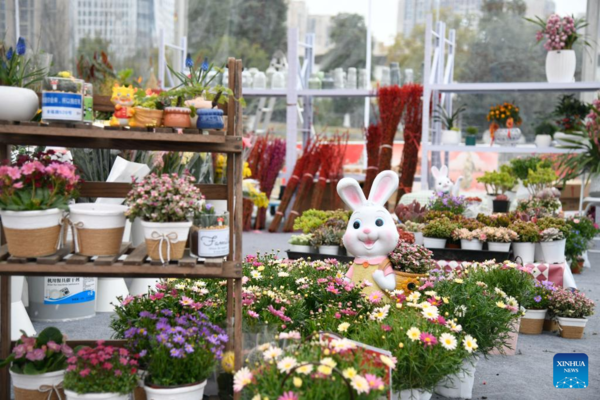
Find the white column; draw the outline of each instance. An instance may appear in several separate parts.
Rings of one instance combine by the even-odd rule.
[[[286,170],[285,177],[287,181],[292,174],[296,161],[297,126],[298,120],[297,108],[298,96],[297,86],[298,48],[298,31],[295,27],[288,29],[288,68],[287,79],[288,77],[286,99],[287,103],[286,112],[286,125],[287,129],[286,148]]]

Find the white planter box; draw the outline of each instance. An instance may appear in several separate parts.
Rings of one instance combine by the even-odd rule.
[[[408,390],[403,390],[398,393],[392,393],[392,400],[428,400],[432,397],[432,393],[421,389],[406,389]]]
[[[160,389],[144,386],[148,400],[171,400],[175,399],[180,400],[198,400],[203,398],[204,392],[207,382],[207,380],[197,385],[187,386],[175,388],[162,388]]]
[[[311,253],[312,251],[312,247],[308,245],[300,245],[290,244],[290,250],[294,252],[307,253]]]
[[[76,392],[65,390],[66,398],[68,400],[129,400],[129,395],[127,394],[123,395],[118,393],[99,393],[77,394]]]
[[[488,242],[488,249],[489,251],[508,252],[510,249],[511,243],[492,242]]]
[[[423,233],[421,232],[411,232],[414,236],[415,240],[415,244],[419,245],[423,245],[424,241]]]
[[[340,246],[322,245],[323,246],[319,246],[319,254],[328,255],[338,255],[340,250]]]
[[[561,263],[565,261],[565,253],[566,239],[556,241],[548,242],[542,242],[541,245],[544,256],[545,262],[551,264],[556,264]]]
[[[447,376],[446,379],[436,385],[435,390],[436,393],[444,397],[451,398],[458,398],[471,399],[474,383],[474,377],[477,364],[479,360],[479,356],[471,359],[464,360],[461,370],[459,373]]]
[[[533,263],[535,258],[535,244],[530,242],[513,242],[513,249],[515,258],[519,257],[522,261],[522,264],[526,264]]]
[[[424,237],[424,247],[429,248],[437,249],[441,249],[445,248],[447,239],[432,238]]]
[[[469,240],[461,239],[461,248],[467,250],[482,250],[483,246],[483,244],[480,240],[476,239]]]

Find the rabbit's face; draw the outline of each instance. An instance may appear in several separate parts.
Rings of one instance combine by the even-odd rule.
[[[350,253],[356,256],[369,258],[372,257],[385,256],[395,249],[399,239],[399,234],[391,215],[385,208],[375,205],[365,205],[353,213],[349,221],[343,240],[344,245]]]
[[[453,186],[453,185],[452,181],[448,178],[439,178],[441,179],[436,179],[436,192],[440,193],[438,192],[446,193],[450,192]]]

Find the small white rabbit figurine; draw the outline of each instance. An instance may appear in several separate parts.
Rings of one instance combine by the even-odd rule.
[[[368,280],[371,285],[364,288],[364,293],[369,295],[377,291],[394,290],[396,286],[396,277],[387,255],[396,248],[399,238],[399,234],[391,214],[384,206],[398,187],[399,183],[398,175],[393,171],[387,170],[378,174],[373,183],[368,200],[366,200],[362,190],[356,180],[349,178],[341,179],[337,186],[337,191],[341,198],[353,211],[343,238],[344,247],[356,257],[345,277],[358,285]]]
[[[464,177],[460,176],[454,184],[451,180],[448,175],[449,171],[446,165],[443,165],[440,170],[436,166],[432,166],[431,171],[432,175],[435,181],[434,193],[450,193],[455,196],[458,196],[459,191],[460,187],[460,183]]]

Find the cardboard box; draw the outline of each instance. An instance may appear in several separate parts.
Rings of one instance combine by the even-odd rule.
[[[579,210],[581,183],[570,183],[565,186],[561,192],[560,200],[563,206],[563,210],[568,211],[574,211]],[[589,185],[586,185],[584,192],[584,198],[588,196],[589,192]]]

